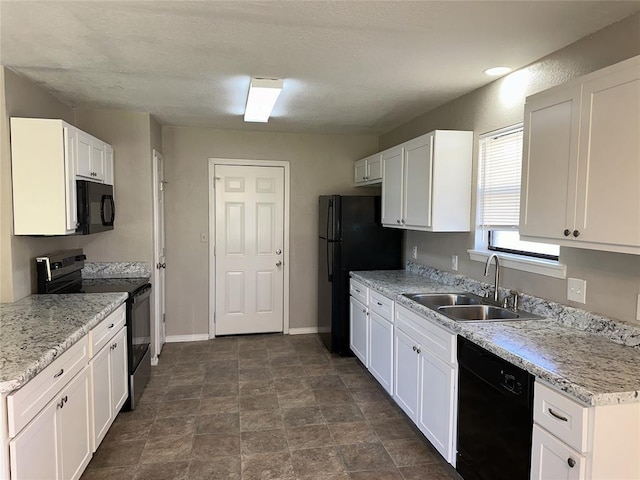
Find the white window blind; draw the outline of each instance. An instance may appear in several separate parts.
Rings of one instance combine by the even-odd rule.
[[[520,190],[522,155],[523,131],[521,126],[495,133],[488,134],[480,139],[479,191],[479,224],[486,229],[517,229],[519,222]]]

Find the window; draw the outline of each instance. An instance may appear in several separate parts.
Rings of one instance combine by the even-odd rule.
[[[494,251],[558,261],[559,256],[559,246],[533,242],[521,241],[518,233],[523,135],[522,125],[518,125],[480,136],[479,161],[478,204],[478,234],[477,247]]]

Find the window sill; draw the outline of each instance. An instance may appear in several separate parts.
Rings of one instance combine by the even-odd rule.
[[[566,265],[550,260],[530,258],[526,258],[516,255],[505,253],[497,253],[500,260],[501,265],[507,268],[524,271],[541,275],[562,279],[566,279]],[[477,250],[468,250],[469,255],[471,260],[485,263],[491,254],[496,252]]]

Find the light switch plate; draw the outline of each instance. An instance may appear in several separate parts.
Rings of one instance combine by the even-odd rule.
[[[637,299],[637,305],[636,316],[636,320],[639,320],[640,322],[640,294],[639,292]]]
[[[568,300],[580,303],[586,303],[586,281],[581,279],[572,278],[568,278],[568,287],[567,296]]]
[[[451,264],[453,272],[458,270],[458,256],[456,255],[452,255],[452,262]]]
[[[418,247],[414,245],[412,248],[412,257],[413,259],[417,259],[417,257]]]

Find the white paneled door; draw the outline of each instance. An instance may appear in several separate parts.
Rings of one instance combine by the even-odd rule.
[[[273,332],[283,332],[284,267],[284,168],[278,167],[231,165],[215,165],[215,335]]]

